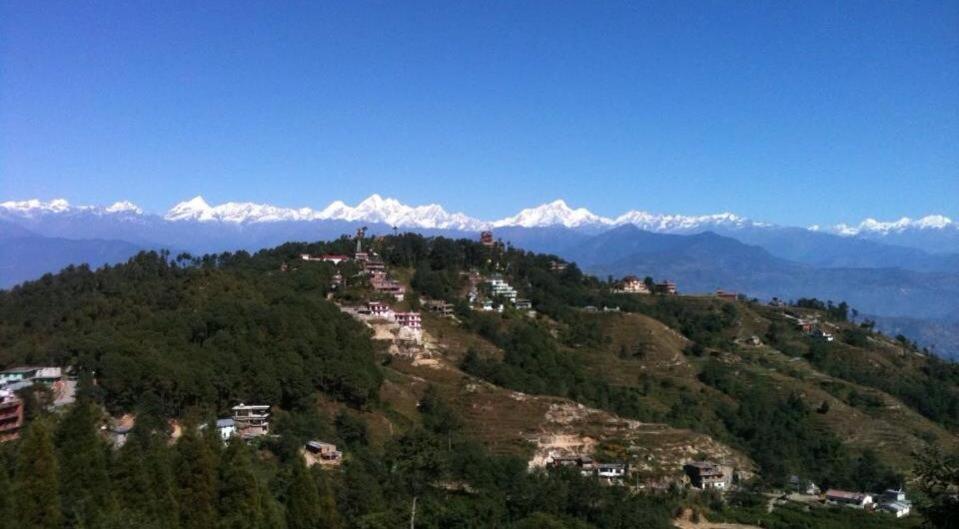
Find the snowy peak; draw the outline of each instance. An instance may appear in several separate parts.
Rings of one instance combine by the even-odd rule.
[[[663,232],[688,232],[708,228],[722,227],[729,228],[740,228],[750,226],[760,226],[764,224],[753,222],[745,218],[729,212],[707,215],[692,216],[676,215],[660,215],[642,211],[632,210],[616,218],[615,225],[631,224],[648,231]]]
[[[213,220],[213,208],[199,195],[189,200],[179,203],[169,210],[164,217],[167,220],[175,221],[186,220]]]
[[[108,213],[131,213],[139,215],[143,213],[143,210],[135,204],[129,201],[118,201],[103,210]]]
[[[903,217],[894,221],[879,221],[869,217],[856,225],[838,224],[828,230],[834,233],[845,236],[870,235],[885,235],[915,230],[928,230],[959,229],[959,225],[946,216],[936,214],[914,219]],[[818,225],[811,228],[818,230]]]
[[[8,201],[0,203],[0,207],[10,213],[14,213],[26,216],[30,216],[49,213],[62,213],[70,210],[71,206],[67,200],[60,198],[44,202],[39,199],[32,199],[20,201]]]
[[[212,207],[200,196],[176,205],[168,211],[164,218],[169,221],[228,222],[237,224],[288,221],[338,220],[357,222],[384,223],[397,227],[470,230],[480,229],[485,223],[459,213],[451,214],[436,204],[414,207],[405,205],[394,199],[373,194],[353,208],[341,201],[335,201],[321,211],[306,207],[296,209],[249,202],[229,202]]]
[[[575,228],[594,225],[612,225],[613,220],[596,215],[584,208],[571,209],[564,200],[559,199],[537,207],[524,209],[514,216],[505,218],[491,223],[495,227],[515,226],[531,228],[561,225],[568,228]]]
[[[76,206],[61,197],[47,201],[33,199],[18,201],[8,201],[0,203],[0,212],[24,218],[33,218],[48,215],[72,214],[85,213],[99,215],[141,215],[143,212],[141,208],[129,201],[120,201],[106,207],[83,205]]]
[[[436,204],[413,206],[406,205],[393,198],[384,198],[376,193],[361,202],[355,207],[351,207],[340,201],[334,202],[318,214],[318,218],[339,220],[383,223],[398,227],[410,227],[432,229],[476,230],[485,227],[485,223],[479,220],[460,213],[449,213],[443,208]]]
[[[653,214],[645,211],[631,210],[613,219],[597,215],[584,208],[572,209],[564,200],[558,200],[537,207],[525,209],[516,215],[502,219],[493,223],[494,227],[516,226],[523,227],[543,227],[560,225],[569,228],[616,226],[631,224],[648,231],[665,232],[688,232],[717,227],[736,228],[762,225],[728,212],[709,215],[694,216]]]

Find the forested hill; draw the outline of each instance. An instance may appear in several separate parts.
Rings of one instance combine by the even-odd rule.
[[[132,410],[144,393],[154,393],[164,405],[164,411],[175,417],[193,405],[220,412],[240,401],[272,402],[288,409],[309,404],[316,389],[353,405],[363,405],[376,395],[381,376],[376,367],[366,330],[324,299],[333,272],[320,267],[295,274],[279,274],[279,265],[267,252],[255,258],[243,253],[174,259],[155,253],[141,253],[125,264],[93,271],[85,267],[72,267],[0,295],[0,361],[4,364],[40,364],[73,365],[96,373],[112,411]]]
[[[289,243],[267,251],[200,256],[141,253],[124,264],[95,270],[77,266],[0,293],[0,364],[67,366],[80,376],[78,403],[56,411],[44,410],[42,395],[24,394],[28,423],[22,440],[1,445],[0,499],[12,486],[11,502],[0,502],[0,520],[32,520],[16,527],[297,528],[382,528],[408,525],[416,499],[416,527],[595,528],[669,527],[676,508],[691,507],[715,517],[753,516],[767,500],[758,494],[784,486],[793,475],[827,486],[873,491],[907,482],[919,489],[926,477],[916,466],[959,448],[959,368],[924,353],[906,338],[883,337],[845,305],[804,299],[783,307],[742,299],[620,293],[618,281],[590,276],[558,258],[503,246],[406,234],[361,240],[408,293],[402,302],[376,291],[356,260],[335,264],[301,259],[301,255],[352,254],[356,241],[345,237],[328,243]],[[397,311],[421,311],[425,345],[413,352],[402,351],[372,325],[343,312],[377,300]],[[601,460],[627,462],[632,474],[624,486],[608,487],[574,472],[533,470],[550,450],[571,445]],[[225,447],[206,426],[240,402],[271,405],[274,436],[249,444],[232,441]],[[676,470],[693,458],[719,458],[743,472],[738,492],[724,497],[686,494]],[[764,515],[768,527],[898,527],[899,522],[862,513],[781,509]],[[334,442],[345,452],[343,466],[330,470],[303,466],[301,447],[313,438]],[[130,441],[118,450],[107,450],[101,430],[126,413],[136,417]],[[508,282],[533,309],[522,309],[490,289],[491,277]],[[835,339],[815,339],[797,327],[798,320],[815,321]],[[438,300],[452,304],[449,318],[426,310]],[[649,489],[666,479],[673,487]]]

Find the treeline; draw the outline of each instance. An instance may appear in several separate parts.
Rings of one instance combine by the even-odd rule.
[[[33,422],[19,443],[4,445],[0,470],[0,527],[26,529],[94,528],[187,529],[383,529],[410,526],[427,529],[464,528],[567,529],[668,528],[676,498],[635,495],[620,487],[609,487],[575,473],[529,472],[523,459],[493,456],[461,434],[458,418],[432,390],[421,401],[422,426],[415,426],[381,447],[371,446],[365,423],[345,413],[322,424],[347,452],[341,469],[307,468],[299,451],[308,413],[278,426],[279,438],[267,440],[255,447],[234,439],[225,447],[213,429],[186,425],[177,441],[171,443],[163,418],[142,409],[128,441],[118,450],[109,449],[98,433],[99,407],[84,397],[61,418],[43,417]]]

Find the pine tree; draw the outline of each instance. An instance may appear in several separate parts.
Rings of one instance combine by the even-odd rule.
[[[216,513],[216,470],[213,456],[206,441],[196,434],[193,428],[187,427],[183,436],[177,442],[174,468],[179,508],[179,519],[182,529],[209,529],[215,525]]]
[[[28,429],[22,442],[17,459],[14,496],[15,500],[16,527],[24,529],[59,529],[63,519],[60,505],[59,492],[58,470],[52,438],[49,429],[43,420],[35,420]]]
[[[298,456],[293,458],[290,482],[287,492],[287,525],[289,529],[324,529],[322,512],[320,504],[320,498],[315,480],[304,464],[302,457]]]
[[[107,449],[97,432],[98,409],[89,399],[83,398],[75,403],[63,418],[56,431],[56,443],[58,451],[63,510],[69,524],[85,527],[95,527],[99,525],[104,516],[115,507],[112,496],[107,463]]]
[[[157,520],[160,528],[167,529],[176,529],[180,528],[179,519],[179,505],[177,501],[175,483],[169,449],[164,442],[154,441],[148,446],[145,461],[147,472],[150,477],[151,502],[150,509],[153,518]]]
[[[218,526],[223,529],[257,529],[262,516],[258,484],[252,468],[252,464],[248,448],[243,442],[237,439],[233,439],[223,454],[220,462],[219,475],[219,499],[218,504],[220,516]]]
[[[283,506],[275,499],[266,485],[260,484],[258,491],[261,508],[261,515],[258,521],[258,529],[287,529],[284,513]]]
[[[118,503],[120,507],[128,511],[144,514],[150,514],[152,505],[154,500],[150,477],[144,460],[147,452],[138,438],[133,437],[119,450],[112,468],[112,477]]]
[[[314,465],[311,470],[314,481],[317,485],[321,523],[321,527],[325,529],[338,529],[342,526],[342,522],[336,507],[335,495],[327,474],[319,465]]]
[[[0,529],[13,529],[13,516],[12,487],[6,466],[5,461],[0,461]]]

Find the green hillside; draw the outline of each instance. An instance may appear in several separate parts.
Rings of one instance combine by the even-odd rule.
[[[415,498],[418,527],[669,527],[676,508],[700,501],[678,491],[685,461],[712,459],[737,469],[741,488],[757,492],[781,488],[794,474],[825,486],[871,491],[914,481],[918,456],[959,451],[959,369],[854,321],[846,309],[805,299],[797,306],[769,306],[747,300],[615,293],[612,282],[586,275],[555,257],[466,241],[403,235],[364,241],[407,292],[403,302],[377,292],[357,262],[331,263],[302,260],[300,254],[352,253],[354,240],[287,244],[269,251],[197,257],[142,253],[125,264],[93,271],[79,266],[0,294],[0,365],[62,365],[80,375],[78,404],[50,412],[42,406],[42,391],[24,390],[28,423],[23,440],[0,445],[7,469],[0,478],[18,492],[4,509],[38,527],[315,527],[393,527],[408,523]],[[270,404],[275,436],[223,447],[206,425],[239,402]],[[386,327],[349,313],[371,299],[423,314],[422,342],[410,347],[392,338]],[[573,472],[543,470],[546,461],[560,451],[630,464],[631,476],[622,486],[607,486]],[[298,449],[311,438],[336,442],[346,454],[336,470],[305,469]],[[125,413],[136,417],[131,440],[119,450],[107,450],[100,429]],[[519,309],[488,286],[493,276],[507,281],[534,310]],[[814,319],[836,339],[819,341],[797,328],[797,319]],[[427,303],[441,300],[451,303],[452,317],[429,313]],[[60,497],[58,509],[45,509],[35,496]],[[674,483],[672,490],[649,492],[657,482]],[[503,311],[480,309],[483,298]]]

